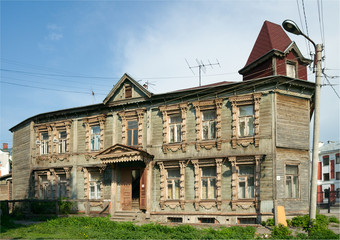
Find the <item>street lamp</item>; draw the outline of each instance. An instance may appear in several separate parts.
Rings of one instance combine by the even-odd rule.
[[[294,34],[298,35],[302,35],[312,43],[315,49],[314,65],[313,70],[315,70],[315,65],[316,67],[315,90],[315,94],[314,98],[315,102],[314,125],[313,138],[313,142],[312,165],[312,176],[310,196],[309,222],[310,226],[316,218],[317,191],[317,173],[318,163],[319,141],[319,133],[320,111],[320,99],[321,77],[321,60],[322,44],[316,44],[307,36],[300,30],[295,22],[291,20],[285,20],[282,24],[283,28],[287,31]]]

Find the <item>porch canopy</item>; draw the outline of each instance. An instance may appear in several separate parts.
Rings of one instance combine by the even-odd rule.
[[[131,146],[127,146],[122,144],[116,144],[98,153],[96,156],[98,158],[105,164],[114,163],[130,162],[137,161],[142,161],[146,163],[152,161],[154,157],[155,156],[151,155],[145,151],[139,149]]]

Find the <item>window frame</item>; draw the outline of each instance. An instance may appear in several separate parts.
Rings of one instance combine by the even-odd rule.
[[[238,186],[237,184],[238,190],[238,199],[255,199],[255,173],[256,175],[255,168],[256,168],[255,164],[241,164],[237,166],[238,175],[237,176],[237,180]],[[240,167],[249,167],[250,165],[253,169],[253,173],[251,174],[244,175],[240,175]],[[253,190],[252,197],[249,197],[248,186],[248,178],[253,178]],[[245,183],[244,189],[245,187],[245,196],[241,198],[240,195],[240,183],[243,182]],[[245,178],[245,180],[241,181],[240,182],[240,178]]]
[[[296,62],[292,61],[288,61],[290,60],[286,61],[286,76],[289,77],[294,78],[298,78],[298,67],[297,69],[298,64]],[[290,70],[289,68],[291,67],[293,70],[294,68],[294,76],[291,76],[291,74],[289,74]]]
[[[254,94],[241,95],[230,97],[228,99],[231,104],[232,110],[232,140],[231,138],[233,148],[237,148],[238,145],[244,147],[246,147],[252,144],[256,147],[260,146],[259,145],[259,139],[260,129],[259,125],[260,111],[259,112],[260,106],[260,102],[262,94],[260,93],[252,93]],[[241,106],[246,106],[249,105],[253,105],[253,135],[247,136],[240,136],[239,131],[239,126],[240,116],[239,110]]]
[[[138,108],[140,109],[136,109],[121,111],[117,113],[121,119],[122,123],[122,144],[123,144],[127,145],[128,137],[128,121],[135,120],[137,120],[138,128],[138,144],[133,146],[138,148],[142,148],[143,139],[144,121],[144,117],[146,110],[146,108]]]
[[[254,134],[254,105],[252,104],[248,104],[250,105],[242,105],[238,107],[239,112],[238,115],[239,118],[238,121],[237,129],[238,135],[241,138],[252,137]],[[244,107],[247,107],[250,106],[252,107],[252,114],[250,115],[241,116],[240,110]],[[242,134],[241,133],[241,122],[244,122],[244,130]],[[251,119],[252,123],[251,130],[252,134],[250,134],[249,120]]]
[[[100,115],[99,115],[83,118],[83,122],[85,126],[86,136],[85,140],[86,150],[87,152],[94,153],[100,151],[104,149],[104,132],[106,117],[106,115],[102,114]],[[99,149],[97,150],[92,150],[92,135],[91,131],[92,127],[97,127],[95,126],[99,126],[100,130],[99,147]]]
[[[204,141],[215,140],[216,138],[216,128],[217,116],[215,108],[214,110],[207,110],[201,111],[202,117],[201,116],[202,122],[202,126],[201,124],[202,129],[201,130],[202,134],[201,139]],[[209,112],[214,112],[214,119],[208,119],[206,120],[204,116],[205,116],[205,112],[206,114]],[[206,125],[208,130],[207,137],[205,137],[205,133],[204,128]],[[214,132],[212,134],[212,127],[215,130],[213,130]]]
[[[180,188],[181,176],[180,169],[179,167],[177,168],[169,168],[165,171],[167,171],[167,176],[166,180],[167,182],[166,187],[166,199],[169,200],[179,200],[180,198]],[[169,177],[169,171],[173,171],[174,170],[178,170],[179,176],[177,177]],[[171,190],[172,196],[169,196],[169,181],[171,186],[172,192]],[[177,191],[176,188],[176,184],[178,181],[178,189]],[[178,199],[176,196],[176,192],[178,191]]]
[[[126,133],[127,131],[126,144],[128,146],[138,146],[138,120],[137,118],[135,119],[131,119],[127,120],[127,127]],[[131,122],[136,122],[136,127],[134,128],[129,128],[129,123]],[[131,136],[129,140],[129,135],[131,131]],[[135,140],[137,140],[137,141],[135,144]],[[136,139],[134,138],[137,137]]]
[[[209,100],[197,101],[192,103],[195,109],[196,127],[196,151],[200,151],[201,148],[206,148],[204,149],[209,150],[216,146],[216,150],[221,150],[222,146],[222,142],[221,123],[222,119],[221,115],[221,111],[223,103],[223,99],[221,98],[215,98],[217,99]],[[203,116],[202,112],[207,111],[212,111],[213,109],[216,113],[215,124],[215,138],[211,139],[203,139]]]
[[[300,199],[301,197],[301,190],[300,171],[300,163],[292,163],[288,162],[290,163],[285,163],[284,174],[284,186],[285,192],[284,190],[285,195],[285,199]],[[287,166],[292,166],[296,167],[297,171],[297,173],[295,174],[288,174],[287,171]],[[295,191],[297,195],[296,197],[293,197],[294,194],[293,193],[294,177],[298,178],[297,179],[297,189],[295,189]],[[290,177],[291,184],[290,185],[292,189],[290,189],[291,195],[290,197],[289,194],[287,191],[287,178]]]
[[[93,200],[102,200],[104,196],[103,187],[103,174],[102,170],[104,169],[96,168],[86,168],[84,167],[83,169],[85,181],[85,194],[84,198],[86,199]],[[98,175],[98,179],[96,180],[92,180],[92,174],[94,174],[94,173]],[[92,186],[94,189],[94,196],[92,196]]]
[[[336,153],[335,156],[336,164],[340,164],[340,153]]]
[[[172,114],[174,115],[169,115],[168,119],[169,123],[168,135],[169,139],[168,140],[169,144],[176,143],[180,143],[182,140],[182,118],[180,114]],[[176,117],[178,117],[180,118],[180,122],[172,122],[171,119]],[[173,139],[172,136],[172,128],[173,130]]]
[[[329,165],[330,160],[329,155],[326,155],[322,157],[323,166],[329,166],[330,164]],[[325,163],[326,161],[326,165]]]
[[[43,155],[48,155],[50,151],[50,145],[49,147],[50,143],[49,145],[50,139],[50,135],[48,131],[44,131],[40,133],[40,140],[41,138],[40,143],[41,141],[40,146],[40,154]],[[44,139],[44,135],[47,135],[47,139]]]
[[[68,136],[66,128],[65,130],[62,130],[58,131],[58,141],[59,139],[58,146],[58,153],[61,154],[59,153],[64,153],[68,152],[67,144]],[[66,134],[65,138],[63,138],[61,137],[61,133],[62,133],[65,132]]]
[[[217,176],[216,167],[201,167],[200,170],[201,177],[200,181],[201,193],[201,200],[215,200],[217,196],[216,191],[217,187],[216,186],[216,182]],[[213,176],[203,176],[203,171],[208,169],[210,168],[215,170],[215,175]],[[207,183],[207,188],[206,197],[203,197],[204,192],[203,191],[203,181],[206,181]],[[214,184],[213,185],[215,186],[211,186],[211,183],[213,179]],[[212,198],[210,198],[211,193],[212,194],[215,196]]]

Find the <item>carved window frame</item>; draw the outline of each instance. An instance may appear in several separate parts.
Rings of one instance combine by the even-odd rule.
[[[221,150],[222,143],[221,134],[221,112],[223,101],[222,97],[218,99],[211,100],[197,101],[192,103],[195,109],[196,125],[196,148],[199,152],[202,147],[208,150],[216,146],[217,150]],[[215,139],[203,140],[202,137],[202,129],[203,125],[202,118],[202,112],[207,110],[216,110],[216,137]]]
[[[104,178],[103,174],[104,168],[89,167],[85,167],[83,168],[84,180],[84,199],[97,200],[103,200],[104,198],[104,186],[103,182]],[[91,172],[99,172],[100,176],[100,199],[94,198],[96,199],[90,199],[90,176]]]
[[[38,124],[34,126],[35,130],[36,138],[36,148],[35,148],[37,157],[38,156],[41,156],[42,158],[46,157],[51,154],[52,154],[53,149],[52,148],[52,137],[53,137],[51,125],[49,123],[45,123],[43,124]],[[48,153],[46,154],[42,154],[41,151],[42,137],[42,133],[44,133],[47,132],[49,137],[48,142]]]
[[[47,199],[56,199],[60,198],[58,190],[59,188],[60,182],[65,182],[66,184],[66,198],[70,198],[71,196],[71,188],[70,181],[71,177],[70,172],[71,168],[69,167],[65,167],[63,168],[58,168],[56,169],[52,168],[47,170],[35,171],[34,174],[35,183],[34,188],[34,195],[36,199],[45,199],[44,196],[41,196],[41,191],[47,183],[48,187],[47,192]],[[66,176],[66,180],[64,181],[60,181],[60,175],[64,175]],[[46,182],[42,182],[41,180],[43,176],[46,176],[47,181]]]
[[[104,132],[106,117],[106,115],[102,114],[100,115],[99,115],[83,118],[83,122],[85,126],[86,136],[85,134],[85,139],[86,151],[89,152],[95,152],[102,151],[104,148]],[[93,126],[99,126],[100,128],[100,149],[96,151],[91,151],[91,127],[95,127]]]
[[[173,209],[179,206],[183,211],[185,208],[185,173],[186,165],[185,161],[160,161],[156,163],[159,165],[160,171],[160,206],[163,211],[165,208],[165,206],[169,207]],[[180,171],[180,194],[179,199],[167,199],[167,170],[170,169],[179,169]]]
[[[136,146],[131,146],[134,147],[142,148],[143,139],[143,135],[144,117],[146,111],[145,107],[140,109],[128,110],[117,112],[120,117],[122,121],[122,143],[127,146],[127,131],[128,121],[135,120],[137,120],[138,124],[138,145]]]
[[[223,158],[217,158],[215,159],[209,159],[191,160],[191,162],[194,166],[194,171],[195,181],[194,179],[195,198],[194,202],[195,210],[198,211],[200,207],[202,207],[206,209],[211,209],[211,208],[216,206],[217,210],[221,210],[222,200],[221,194],[222,184],[222,170]],[[201,178],[202,168],[206,168],[204,167],[216,167],[216,194],[215,199],[202,199]]]
[[[53,143],[52,141],[53,147],[53,154],[65,154],[70,152],[70,138],[71,130],[72,120],[64,120],[66,121],[61,121],[55,122],[50,125],[52,129],[53,139]],[[62,153],[59,153],[59,132],[66,131],[67,136],[66,139],[66,152]],[[58,141],[55,141],[55,139],[58,140]]]
[[[228,159],[231,163],[232,171],[232,211],[236,211],[237,207],[239,207],[243,209],[247,209],[253,206],[257,210],[259,210],[260,194],[260,165],[262,157],[262,155],[257,155],[253,156],[246,156],[238,157],[234,156],[232,157],[228,157]],[[254,198],[248,199],[239,199],[238,196],[238,185],[239,187],[238,175],[239,165],[253,165],[255,169],[254,178]]]
[[[254,144],[255,148],[259,146],[259,121],[260,113],[259,109],[261,96],[261,93],[254,93],[254,94],[230,97],[229,100],[231,102],[232,108],[232,147],[235,148],[239,145],[246,147],[250,144]],[[254,105],[253,134],[254,135],[250,136],[240,137],[238,133],[239,123],[239,107],[247,105]]]
[[[188,103],[179,103],[181,104],[177,104],[161,106],[159,108],[162,113],[163,119],[163,142],[162,149],[164,153],[167,153],[170,149],[170,151],[175,152],[179,150],[182,150],[182,152],[186,152],[187,141],[186,132],[186,116],[188,108]],[[181,125],[181,142],[171,143],[169,141],[169,125],[170,117],[176,115],[180,115],[182,120]]]

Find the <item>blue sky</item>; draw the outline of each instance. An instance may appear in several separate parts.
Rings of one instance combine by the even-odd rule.
[[[185,61],[186,58],[191,66],[197,65],[195,58],[214,63],[217,58],[221,66],[208,69],[202,77],[202,85],[220,81],[241,81],[241,76],[236,72],[244,66],[264,21],[268,20],[280,25],[284,19],[292,19],[306,32],[306,27],[303,13],[302,0],[250,1],[230,1],[1,1],[1,44],[0,55],[1,59],[0,104],[0,143],[7,142],[12,146],[12,135],[7,129],[36,114],[62,109],[102,102],[113,86],[125,72],[141,82],[151,81],[150,92],[159,93],[198,85],[198,76],[192,74]],[[340,29],[339,4],[337,0],[310,0],[304,2],[309,36],[317,43],[325,43],[325,59],[323,65],[328,76],[338,76],[329,80],[333,83],[338,84],[340,64],[339,33]],[[322,91],[320,141],[339,140],[339,99],[330,86],[323,86]],[[310,57],[306,41],[300,36],[288,34],[291,39],[296,42],[304,56]],[[324,28],[320,29],[318,3]],[[309,70],[308,75],[309,81],[314,81],[314,74]],[[335,90],[340,93],[339,85],[334,85]],[[90,95],[93,90],[96,96]]]

